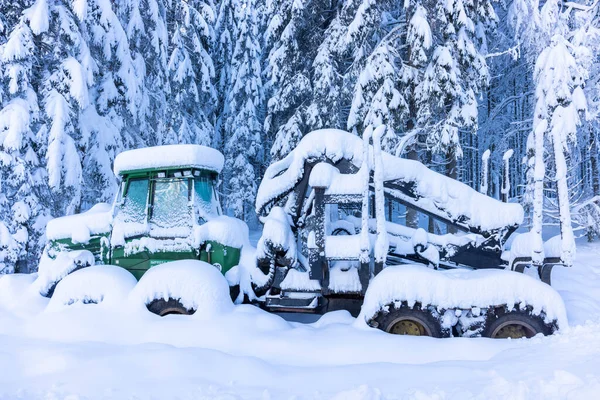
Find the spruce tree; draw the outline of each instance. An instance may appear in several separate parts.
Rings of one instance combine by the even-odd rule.
[[[181,0],[173,2],[167,13],[169,31],[170,35],[168,68],[170,92],[167,99],[167,114],[168,122],[165,127],[167,138],[166,143],[199,143],[205,145],[213,145],[213,115],[215,108],[217,94],[214,85],[215,71],[212,59],[209,53],[214,39],[214,32],[213,27],[215,20],[213,4],[202,1],[196,1],[190,2]]]
[[[227,200],[226,205],[237,218],[249,218],[252,213],[255,194],[257,189],[258,169],[262,162],[263,152],[260,144],[263,130],[261,111],[264,101],[260,62],[261,50],[259,39],[258,8],[255,0],[250,0],[239,3],[235,10],[236,29],[234,38],[235,42],[231,64],[231,84],[228,90],[225,107],[227,111],[225,125],[225,179]]]

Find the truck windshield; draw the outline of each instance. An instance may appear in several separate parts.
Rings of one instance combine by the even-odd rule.
[[[191,221],[190,222],[188,183],[188,178],[170,178],[168,179],[157,179],[154,183],[154,195],[152,211],[152,215],[150,221],[152,224],[153,236],[186,236],[189,234]]]
[[[143,223],[146,218],[147,199],[148,191],[148,179],[130,179],[124,197],[123,205],[121,209],[120,215],[123,222],[128,222]]]

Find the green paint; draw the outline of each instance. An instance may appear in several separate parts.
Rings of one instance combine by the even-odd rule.
[[[223,245],[217,242],[212,241],[208,241],[201,252],[200,255],[200,260],[210,263],[218,267],[221,271],[224,274],[234,266],[239,264],[241,253],[241,249]]]

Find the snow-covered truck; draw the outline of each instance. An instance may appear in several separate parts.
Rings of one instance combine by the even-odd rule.
[[[430,170],[418,162],[395,157],[380,150],[380,130],[367,129],[364,139],[340,130],[321,130],[307,134],[289,155],[268,168],[257,192],[256,211],[265,225],[254,256],[242,255],[244,267],[239,266],[242,249],[251,250],[247,226],[242,221],[222,215],[216,188],[224,157],[217,150],[195,145],[172,145],[128,151],[116,156],[114,171],[122,184],[113,205],[101,204],[84,213],[51,220],[47,227],[47,243],[36,282],[41,294],[51,296],[59,281],[76,270],[95,264],[111,264],[123,267],[141,281],[136,286],[149,310],[159,315],[193,313],[202,306],[194,291],[205,289],[194,266],[174,263],[146,272],[150,267],[175,260],[200,260],[215,266],[225,275],[233,299],[248,301],[269,311],[322,313],[342,309],[358,316],[358,321],[391,333],[439,337],[456,336],[521,337],[551,333],[567,324],[564,305],[558,293],[549,286],[551,268],[561,262],[558,258],[548,259],[539,269],[537,279],[519,272],[533,269],[524,234],[516,238],[510,252],[504,250],[505,243],[523,220],[523,209],[517,204],[503,203],[482,194],[461,183]],[[456,229],[456,233],[435,234],[406,226],[401,216],[409,207]],[[84,303],[102,301],[101,290],[93,296],[75,290]],[[85,278],[81,273],[62,290],[70,289]],[[92,278],[104,269],[88,269]],[[213,268],[197,262],[198,268]],[[114,266],[104,271],[113,274]]]
[[[341,309],[349,311],[371,326],[393,333],[444,337],[448,336],[529,337],[539,333],[549,334],[566,324],[564,306],[558,293],[549,285],[552,268],[561,262],[559,258],[549,258],[537,269],[535,278],[519,272],[535,269],[528,255],[506,251],[503,246],[523,221],[523,208],[518,204],[504,203],[479,193],[466,185],[430,170],[419,162],[396,157],[380,150],[381,127],[376,130],[368,129],[364,138],[339,130],[320,130],[307,134],[289,155],[269,166],[258,190],[255,209],[265,225],[257,249],[258,272],[253,278],[254,290],[264,298],[264,307],[272,311],[323,312]],[[407,209],[415,210],[450,227],[446,234],[433,234],[424,229],[407,227],[403,219]]]
[[[57,282],[73,271],[94,264],[111,264],[125,268],[139,280],[150,267],[171,261],[193,259],[204,261],[215,266],[224,274],[239,264],[242,242],[238,239],[240,235],[248,238],[247,226],[241,221],[222,215],[217,189],[218,176],[223,167],[224,159],[222,154],[214,149],[198,145],[169,145],[126,151],[117,156],[114,165],[114,172],[119,177],[120,188],[113,204],[99,204],[84,213],[59,218],[49,221],[46,232],[48,241],[41,264],[40,274],[44,274],[40,290],[43,295],[51,296]],[[178,311],[168,301],[156,301],[148,307],[157,314]]]

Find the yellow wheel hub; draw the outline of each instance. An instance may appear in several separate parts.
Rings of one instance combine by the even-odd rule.
[[[416,321],[410,320],[401,320],[392,326],[390,333],[400,335],[422,336],[426,335],[426,331],[422,324]]]

